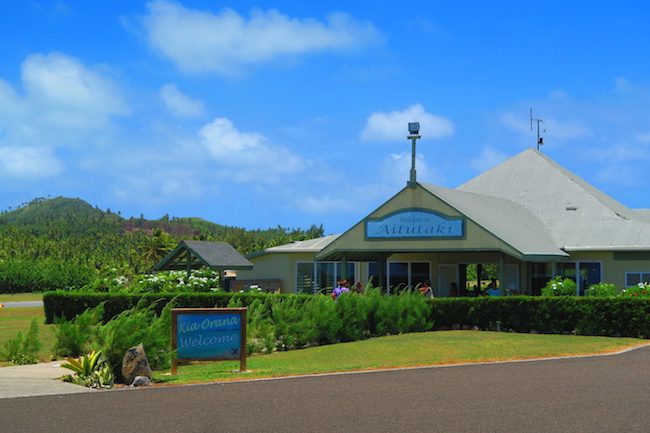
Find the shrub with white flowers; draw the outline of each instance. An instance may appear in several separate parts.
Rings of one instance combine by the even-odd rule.
[[[621,295],[625,296],[644,297],[650,296],[650,283],[646,282],[641,282],[634,286],[628,287],[622,290]]]
[[[556,277],[550,280],[545,287],[541,289],[542,296],[576,296],[576,283],[572,280],[568,278],[564,278],[560,276],[556,276]]]

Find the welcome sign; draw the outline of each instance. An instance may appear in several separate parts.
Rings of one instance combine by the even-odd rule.
[[[368,219],[366,222],[366,239],[419,238],[462,238],[464,235],[464,221],[462,217],[448,217],[429,210],[413,209],[399,211],[378,219]]]
[[[172,349],[176,355],[172,364],[172,374],[176,373],[176,361],[193,360],[240,360],[240,370],[244,371],[246,367],[246,308],[199,308],[195,309],[172,309]]]

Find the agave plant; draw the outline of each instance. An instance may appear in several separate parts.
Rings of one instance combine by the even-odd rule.
[[[61,367],[71,370],[75,373],[80,380],[85,381],[91,377],[95,371],[101,370],[102,362],[100,362],[101,355],[101,351],[92,351],[90,354],[80,356],[78,359],[72,358],[66,358],[67,362],[61,365]]]

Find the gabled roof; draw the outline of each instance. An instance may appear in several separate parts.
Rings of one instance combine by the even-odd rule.
[[[249,270],[253,268],[253,264],[236,251],[230,244],[222,242],[214,242],[202,241],[184,240],[179,243],[177,247],[158,263],[153,267],[154,271],[169,270],[176,270],[197,269],[205,266],[215,270]]]
[[[524,256],[556,256],[567,257],[568,255],[556,246],[537,218],[522,206],[512,201],[469,192],[444,188],[431,185],[421,184],[427,190],[463,214],[518,251]]]
[[[557,247],[567,250],[582,250],[635,249],[650,248],[650,234],[647,213],[632,210],[579,177],[559,165],[538,151],[529,149],[509,159],[460,186],[458,190],[499,198],[517,203],[526,209],[540,221],[541,229],[546,231]]]

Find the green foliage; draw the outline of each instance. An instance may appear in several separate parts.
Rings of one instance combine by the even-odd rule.
[[[88,354],[80,356],[78,359],[74,358],[67,358],[67,363],[61,364],[61,367],[71,370],[77,375],[71,380],[89,387],[98,388],[111,388],[114,383],[114,376],[109,365],[103,360],[101,351],[93,351]]]
[[[275,349],[276,345],[275,337],[276,331],[271,315],[271,312],[267,304],[256,298],[247,308],[247,338],[247,352],[249,355],[253,353],[270,353]],[[233,298],[232,301],[240,301],[236,298]],[[241,302],[232,302],[234,304]]]
[[[0,257],[0,293],[13,293],[42,291],[69,288],[79,288],[90,282],[94,277],[94,271],[86,267],[77,265],[71,265],[65,262],[52,259],[43,259],[38,261],[15,259],[8,259],[2,260]]]
[[[628,297],[650,297],[650,284],[641,282],[634,286],[628,287],[621,291],[621,295]]]
[[[15,364],[21,365],[26,364],[34,364],[38,362],[38,353],[42,345],[39,339],[38,319],[34,318],[31,322],[29,330],[25,336],[23,336],[22,332],[19,332],[16,337],[5,342],[4,347],[0,354],[2,358]]]
[[[585,296],[609,297],[614,296],[618,296],[620,292],[614,284],[601,282],[602,283],[595,284],[589,287],[585,292]]]
[[[104,353],[106,360],[116,377],[121,378],[121,365],[124,355],[128,349],[142,343],[145,349],[149,363],[153,369],[169,368],[171,360],[170,355],[171,308],[175,304],[173,299],[162,310],[160,315],[156,315],[156,303],[147,304],[146,301],[138,303],[135,308],[124,311],[97,329],[97,339],[96,346]]]
[[[568,278],[562,278],[561,276],[557,276],[550,280],[541,290],[542,296],[576,296],[576,283],[572,280]]]
[[[104,304],[102,303],[95,307],[88,309],[81,314],[77,316],[72,320],[67,320],[65,317],[55,318],[54,322],[56,326],[54,331],[55,335],[55,344],[53,348],[54,354],[58,356],[69,356],[76,357],[87,351],[92,340],[94,340],[94,327],[100,323],[104,313]]]
[[[60,367],[72,370],[80,379],[84,380],[88,379],[100,365],[101,351],[93,351],[88,354],[80,356],[78,359],[72,358],[67,358],[67,363],[62,363]]]
[[[0,292],[43,291],[70,288],[75,289],[84,286],[93,290],[109,290],[114,287],[111,279],[106,277],[113,273],[130,277],[149,269],[171,248],[182,239],[195,239],[227,242],[243,254],[294,241],[309,239],[322,236],[324,231],[322,226],[312,226],[307,230],[279,227],[262,230],[248,230],[220,225],[196,218],[172,218],[168,216],[152,221],[142,217],[125,219],[114,213],[94,208],[82,200],[59,197],[54,199],[36,199],[13,210],[0,212]]]

